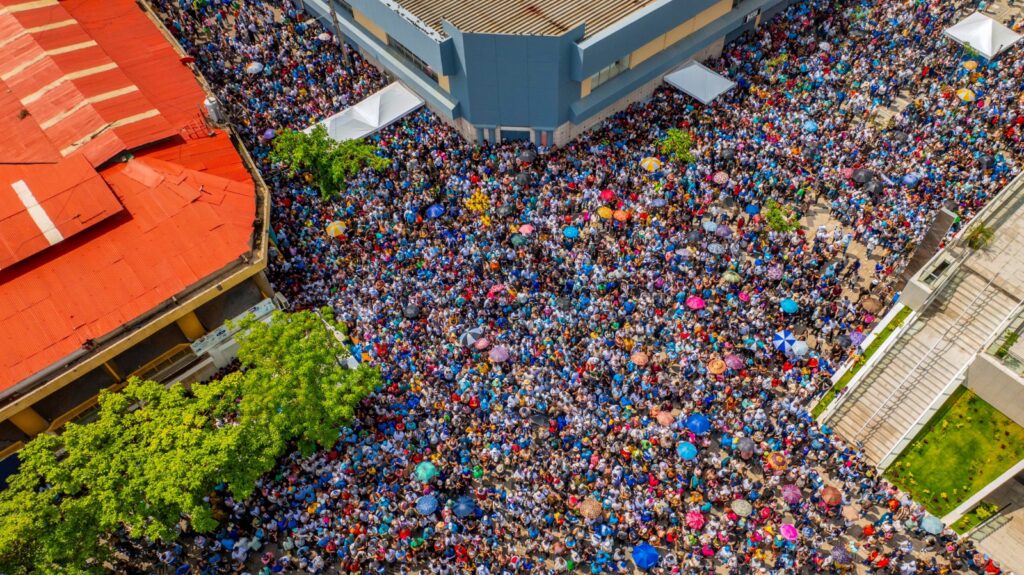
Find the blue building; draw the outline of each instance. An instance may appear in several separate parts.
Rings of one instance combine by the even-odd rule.
[[[305,8],[362,51],[363,55],[418,93],[435,113],[450,122],[469,140],[528,139],[538,145],[562,144],[633,102],[647,98],[661,82],[664,75],[692,59],[700,60],[720,53],[726,42],[753,28],[792,1],[783,0],[304,0]]]

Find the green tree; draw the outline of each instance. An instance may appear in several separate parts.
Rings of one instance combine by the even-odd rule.
[[[665,137],[660,142],[660,149],[661,153],[667,155],[676,161],[683,164],[688,164],[694,162],[694,157],[692,153],[693,137],[691,133],[675,128],[667,130]]]
[[[763,213],[765,221],[770,229],[779,232],[790,232],[796,230],[799,226],[799,219],[791,206],[779,204],[776,200],[767,200]]]
[[[377,155],[377,148],[361,139],[356,139],[339,142],[330,138],[323,124],[317,124],[310,133],[289,129],[283,130],[275,136],[270,157],[272,161],[286,165],[290,175],[294,176],[301,172],[308,172],[318,187],[324,200],[332,198],[347,187],[347,180],[358,174],[366,167],[379,171],[390,165],[387,159]]]
[[[209,532],[217,526],[207,497],[222,483],[235,498],[249,497],[257,481],[295,441],[305,453],[335,443],[340,427],[350,423],[355,405],[379,384],[379,375],[371,368],[346,369],[338,357],[348,354],[328,329],[338,329],[329,312],[322,320],[311,311],[292,314],[276,313],[268,325],[249,317],[241,322],[239,357],[250,369],[190,389],[178,383],[169,387],[150,381],[133,380],[121,393],[101,392],[97,421],[81,425],[69,424],[60,435],[44,434],[34,439],[20,452],[21,470],[9,480],[9,488],[0,493],[0,572],[7,574],[97,572],[110,551],[103,543],[111,533],[122,530],[132,537],[170,540],[177,536],[178,523],[184,518],[197,532]]]

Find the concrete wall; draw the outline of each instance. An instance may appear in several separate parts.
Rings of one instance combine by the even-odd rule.
[[[1018,424],[1024,427],[1024,379],[1002,364],[999,359],[986,353],[979,353],[968,369],[966,386],[987,402]]]

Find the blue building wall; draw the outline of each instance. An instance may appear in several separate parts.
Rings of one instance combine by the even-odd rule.
[[[715,0],[662,0],[583,41],[585,24],[558,36],[537,36],[467,33],[445,22],[446,39],[423,29],[379,0],[348,0],[351,6],[412,52],[439,74],[447,77],[449,92],[445,92],[439,85],[358,23],[344,9],[337,10],[342,32],[349,43],[357,46],[423,97],[431,108],[447,119],[455,121],[468,137],[481,139],[497,126],[506,129],[528,128],[536,134],[545,133],[550,137],[555,129],[568,124],[582,125],[721,39],[730,40],[755,26],[756,19],[747,17],[759,11],[762,21],[796,0],[743,0],[728,13],[594,89],[586,98],[581,98],[581,82],[621,58],[694,17],[715,4]],[[326,0],[305,0],[308,10],[331,27]]]

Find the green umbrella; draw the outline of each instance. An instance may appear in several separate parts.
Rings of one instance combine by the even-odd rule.
[[[511,236],[511,241],[512,245],[518,247],[523,245],[527,243],[527,239],[524,235],[520,234],[515,234]]]
[[[439,474],[435,465],[428,461],[424,461],[417,465],[414,474],[417,480],[424,482],[428,482]]]

